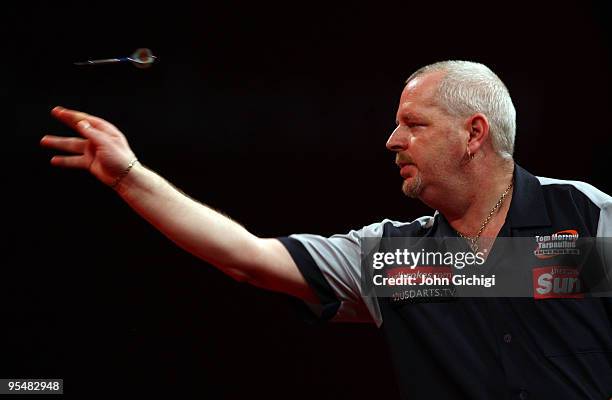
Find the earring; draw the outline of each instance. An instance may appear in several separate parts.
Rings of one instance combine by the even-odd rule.
[[[474,158],[474,154],[471,153],[468,145],[467,150],[467,154],[468,160],[472,160]]]

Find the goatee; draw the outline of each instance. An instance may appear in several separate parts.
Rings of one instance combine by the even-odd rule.
[[[422,179],[420,173],[417,173],[411,181],[405,180],[402,185],[402,190],[405,195],[410,198],[418,198],[422,190]]]

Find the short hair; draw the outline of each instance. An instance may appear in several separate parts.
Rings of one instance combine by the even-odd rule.
[[[434,63],[421,68],[416,71],[406,80],[406,84],[420,75],[431,72],[441,71],[445,73],[436,91],[436,96],[439,103],[450,115],[461,117],[467,117],[479,112],[485,115],[489,120],[492,143],[498,154],[505,158],[512,158],[514,147],[516,127],[516,112],[508,90],[504,84],[494,72],[483,64],[467,61],[449,60]]]

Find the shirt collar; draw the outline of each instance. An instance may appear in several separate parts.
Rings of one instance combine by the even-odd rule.
[[[536,177],[515,163],[513,178],[514,182],[513,191],[510,207],[500,234],[510,228],[517,229],[531,227],[550,226],[551,222],[549,217],[540,182]],[[452,229],[444,217],[436,210],[433,218],[437,218],[442,222],[438,227],[439,231],[436,235],[449,236],[456,236],[456,232]],[[509,234],[510,230],[505,233]]]
[[[542,226],[550,226],[551,222],[548,213],[541,185],[538,179],[533,175],[515,163],[514,174],[514,183],[513,194],[509,210],[505,221],[513,228],[518,228]]]

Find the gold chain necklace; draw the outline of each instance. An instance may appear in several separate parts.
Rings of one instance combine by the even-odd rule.
[[[505,190],[493,208],[483,222],[475,237],[471,237],[460,232],[456,231],[459,236],[469,241],[470,247],[474,253],[478,252],[479,247],[478,245],[478,241],[482,233],[487,225],[491,220],[496,211],[501,207],[505,198],[513,186],[513,182],[512,181]]]

